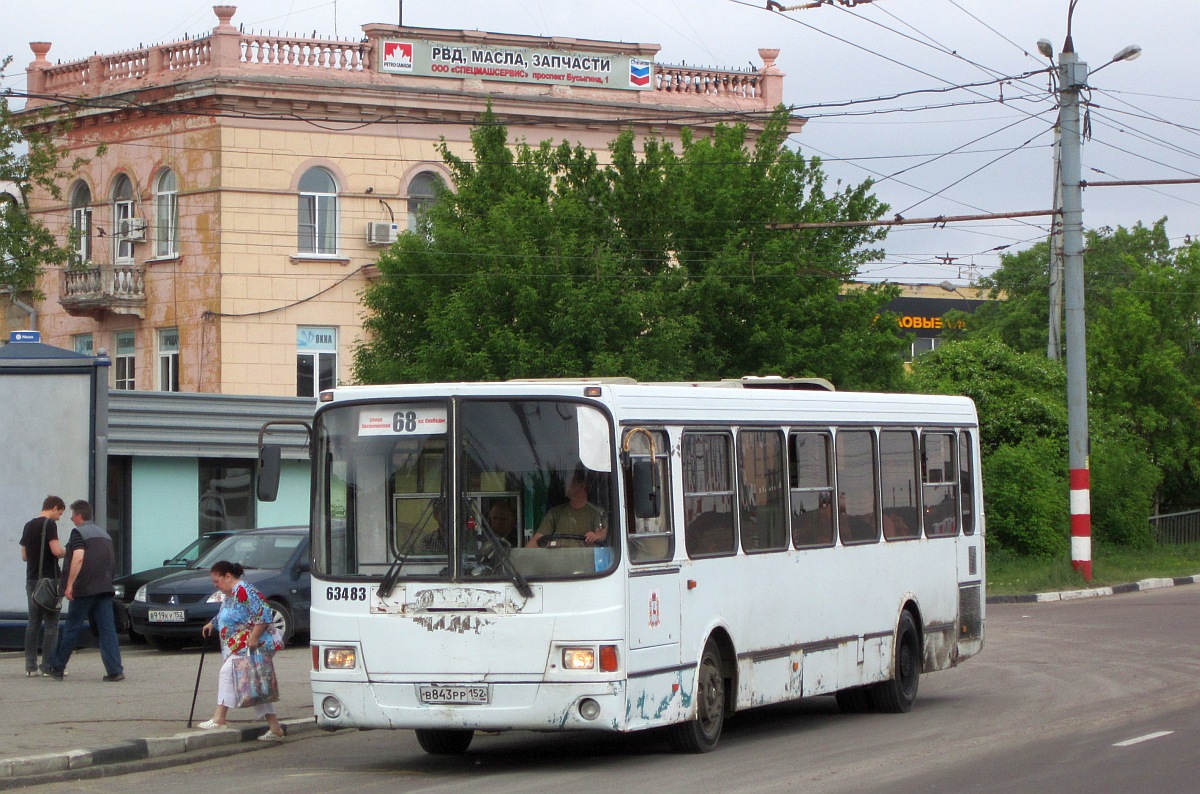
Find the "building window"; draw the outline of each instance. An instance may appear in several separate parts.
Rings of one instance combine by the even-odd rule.
[[[77,266],[85,265],[91,261],[92,255],[92,228],[91,193],[87,185],[81,182],[76,185],[70,196],[71,221],[69,246],[72,250],[71,264]]]
[[[177,198],[178,184],[176,176],[173,171],[166,169],[160,175],[156,184],[155,209],[155,256],[160,258],[171,257],[177,255],[178,217],[178,203]]]
[[[302,254],[325,254],[332,255],[337,253],[337,185],[331,173],[324,168],[315,167],[304,173],[299,183],[298,226],[298,252]]]
[[[159,381],[158,387],[160,391],[180,392],[179,369],[179,333],[177,328],[159,329],[158,338]]]
[[[253,486],[253,474],[255,462],[250,460],[210,459],[200,458],[199,462],[199,534],[220,530],[252,528],[256,526],[255,501]]]
[[[131,331],[115,333],[114,342],[115,355],[114,360],[114,388],[118,390],[135,390],[135,333]]]
[[[444,188],[444,184],[437,174],[430,172],[421,172],[414,177],[410,183],[408,192],[407,213],[407,227],[409,231],[416,231],[423,223],[426,210],[436,197],[439,191]]]
[[[336,329],[331,327],[299,327],[297,334],[297,397],[316,397],[322,391],[336,387],[337,363],[337,350]]]
[[[94,343],[92,334],[81,334],[73,336],[73,343],[74,351],[79,354],[90,356],[94,355]]]
[[[113,222],[112,235],[114,243],[114,263],[129,263],[133,261],[133,241],[128,233],[134,217],[134,197],[132,184],[128,176],[120,174],[115,181],[112,195],[113,207]]]

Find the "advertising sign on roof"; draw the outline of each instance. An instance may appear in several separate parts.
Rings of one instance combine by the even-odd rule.
[[[640,91],[653,89],[653,64],[648,60],[622,55],[498,46],[481,46],[413,39],[409,40],[383,40],[380,52],[380,71],[385,73],[508,81],[555,85],[566,85]]]

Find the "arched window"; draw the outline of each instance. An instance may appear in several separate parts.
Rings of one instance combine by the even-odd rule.
[[[132,184],[128,176],[121,174],[116,179],[113,186],[112,199],[113,204],[112,235],[114,242],[114,262],[121,263],[133,262],[133,236],[131,232],[134,225],[134,194]]]
[[[164,169],[156,180],[155,199],[155,257],[171,257],[178,254],[177,240],[178,236],[178,203],[177,198],[178,184],[177,177],[171,169]]]
[[[407,219],[407,226],[409,231],[416,231],[423,221],[425,211],[444,187],[444,183],[438,175],[432,172],[426,171],[416,175],[410,183],[408,192]]]
[[[299,182],[298,225],[298,252],[302,254],[322,254],[332,255],[337,253],[337,186],[333,176],[326,168],[314,167],[305,172]]]
[[[71,190],[69,202],[71,214],[70,237],[69,246],[72,250],[71,265],[85,265],[91,261],[92,255],[92,211],[90,206],[92,199],[91,193],[86,183],[80,182]]]

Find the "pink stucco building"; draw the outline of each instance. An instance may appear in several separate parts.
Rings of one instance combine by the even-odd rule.
[[[35,58],[28,66],[29,109],[66,109],[76,116],[67,144],[89,160],[64,186],[63,201],[34,195],[32,209],[55,233],[77,241],[74,263],[43,275],[37,311],[44,342],[85,352],[108,349],[115,388],[283,396],[306,395],[349,376],[353,347],[362,337],[360,295],[382,246],[412,222],[438,181],[448,179],[435,146],[443,139],[456,154],[468,154],[470,125],[488,105],[528,142],[563,138],[602,152],[619,129],[631,126],[642,135],[675,136],[684,125],[702,131],[748,111],[768,111],[781,101],[783,75],[775,63],[778,50],[758,50],[763,66],[752,71],[701,69],[661,64],[656,45],[368,24],[357,41],[258,35],[238,30],[234,6],[215,6],[218,23],[207,36],[51,65],[49,42],[31,43]]]

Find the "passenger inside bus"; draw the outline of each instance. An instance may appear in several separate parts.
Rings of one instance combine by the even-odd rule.
[[[607,536],[607,527],[602,510],[588,500],[588,486],[587,477],[583,469],[576,469],[566,490],[568,501],[550,508],[538,528],[526,544],[528,548],[579,547],[603,544]]]
[[[517,545],[517,518],[515,510],[507,501],[497,500],[492,503],[488,510],[488,522],[491,529],[497,537],[512,545]]]

